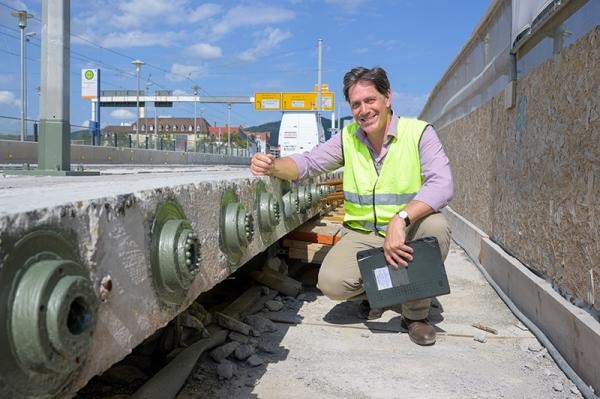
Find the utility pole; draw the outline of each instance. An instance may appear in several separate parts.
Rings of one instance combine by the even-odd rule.
[[[322,109],[322,92],[321,88],[322,84],[322,51],[323,39],[318,39],[318,55],[317,84],[317,102],[318,118],[320,118]]]
[[[227,127],[228,145],[229,151],[231,154],[231,148],[230,129],[230,121],[231,107],[231,103],[229,103],[227,104],[228,112],[228,118]]]
[[[18,18],[18,25],[20,29],[20,44],[21,48],[20,65],[21,69],[20,84],[20,107],[21,111],[20,128],[20,140],[24,142],[25,136],[25,89],[25,35],[24,31],[27,25],[27,19],[34,17],[25,10],[18,10],[10,14]]]
[[[135,60],[131,62],[134,64],[136,68],[137,82],[137,98],[136,102],[137,108],[136,133],[136,145],[139,149],[139,133],[140,111],[139,101],[140,89],[140,76],[141,66],[144,65],[144,62],[138,59]]]
[[[22,95],[23,101],[22,99],[23,105],[23,117],[24,121],[23,130],[23,136],[21,140],[22,141],[27,138],[27,114],[28,116],[27,108],[28,104],[27,95],[27,55],[26,57],[27,49],[26,43],[23,49],[23,57],[24,62],[23,71],[23,84],[24,90]],[[29,42],[30,38],[34,37],[37,34],[34,32],[30,32],[25,34],[25,43]]]
[[[198,85],[194,85],[192,88],[194,96],[194,131],[193,135],[194,139],[194,149],[196,152],[196,148],[197,128],[197,98],[199,91],[200,87]]]

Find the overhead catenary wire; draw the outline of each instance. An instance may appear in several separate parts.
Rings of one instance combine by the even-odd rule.
[[[137,75],[132,71],[127,71],[121,68],[101,60],[86,55],[70,48],[70,51],[73,58],[82,62],[93,63],[99,66],[113,71],[122,76],[134,77]],[[82,42],[130,61],[135,59],[135,57],[102,45],[86,37],[71,32],[70,36]],[[144,68],[154,69],[172,76],[180,77],[186,79],[193,85],[200,85],[200,92],[208,96],[211,95],[200,82],[194,80],[188,75],[172,71],[147,61]],[[271,58],[288,56],[304,50],[311,50],[316,46],[312,45],[310,46],[289,50],[282,52],[276,52],[268,56]],[[211,119],[226,120],[226,109],[221,109],[212,106],[203,108],[215,117]],[[245,124],[252,125],[249,119],[236,110],[232,109],[232,113],[240,123],[231,123],[232,126]],[[169,88],[149,77],[142,76],[142,78],[151,82],[159,89],[170,90]],[[232,61],[224,63],[218,64],[216,66],[225,68],[242,64],[240,61]],[[272,73],[272,71],[264,71],[260,72],[248,72],[248,74],[265,74]],[[13,10],[17,10],[4,2],[0,1],[0,5]],[[41,19],[34,14],[32,19],[38,23],[42,23]],[[3,27],[13,31],[18,31],[15,28],[0,24]],[[213,73],[211,75],[226,76],[228,73]],[[185,109],[192,109],[186,104],[181,106]],[[34,43],[35,46],[40,47],[39,44]]]

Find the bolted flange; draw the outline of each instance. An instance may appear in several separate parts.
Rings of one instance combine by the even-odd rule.
[[[153,227],[153,246],[152,267],[154,284],[160,299],[167,304],[178,305],[185,296],[195,277],[199,273],[201,264],[200,249],[200,243],[197,235],[188,221],[179,205],[173,201],[167,201],[158,208]]]
[[[300,206],[301,210],[306,210],[310,208],[312,204],[312,195],[310,192],[310,188],[305,185],[298,187],[298,197],[300,202]]]
[[[95,327],[98,302],[85,269],[75,261],[75,251],[70,247],[73,237],[67,239],[55,232],[39,230],[28,234],[17,242],[5,259],[0,279],[0,321],[6,325],[0,329],[0,392],[2,397],[21,397],[56,394],[75,376],[87,357],[91,335]],[[13,393],[7,394],[6,389],[12,389]]]
[[[46,373],[62,373],[72,371],[78,367],[89,343],[89,331],[95,319],[91,304],[96,301],[89,280],[79,274],[80,267],[73,261],[58,260],[41,260],[34,263],[23,275],[16,290],[12,308],[11,332],[17,358],[22,365],[30,369],[42,371]]]
[[[312,205],[315,205],[321,200],[322,196],[321,192],[318,186],[313,182],[311,182],[309,186],[309,190],[311,194],[312,201]]]
[[[270,232],[274,230],[276,226],[280,223],[281,219],[281,213],[279,204],[272,193],[263,192],[259,194],[258,201],[258,216],[260,229],[266,231]]]
[[[301,213],[301,207],[300,202],[297,191],[292,190],[283,195],[282,199],[283,203],[284,210],[284,214],[286,218],[292,218],[297,215]]]
[[[241,253],[243,249],[252,241],[254,233],[254,221],[251,213],[247,213],[243,205],[237,202],[226,204],[225,210],[223,232],[223,241],[226,248],[230,253]]]

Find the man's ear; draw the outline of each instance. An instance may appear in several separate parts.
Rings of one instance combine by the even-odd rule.
[[[389,108],[391,107],[392,95],[391,90],[388,90],[385,97],[386,97],[386,104],[387,108]]]

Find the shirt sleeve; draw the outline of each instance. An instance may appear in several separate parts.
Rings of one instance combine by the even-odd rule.
[[[341,134],[336,134],[323,144],[319,144],[309,151],[299,154],[292,154],[290,156],[296,164],[298,171],[298,177],[297,181],[316,176],[323,173],[334,171],[343,165]]]
[[[453,183],[449,160],[446,155],[442,145],[436,132],[432,126],[428,126],[422,134],[419,146],[422,173],[424,180],[423,184],[414,199],[428,204],[434,211],[438,211],[449,203],[453,196]]]

